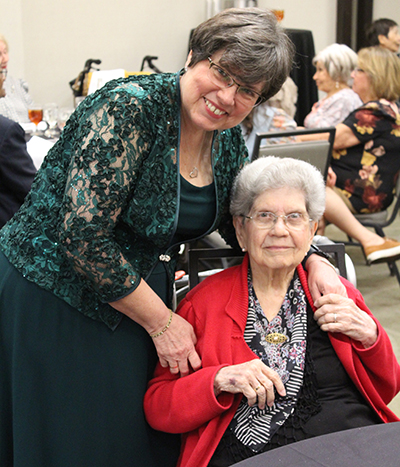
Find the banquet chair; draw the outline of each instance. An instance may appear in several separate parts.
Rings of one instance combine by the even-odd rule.
[[[376,213],[362,214],[355,214],[355,216],[363,226],[373,228],[378,235],[382,237],[386,236],[383,229],[392,224],[397,219],[398,221],[398,214],[400,206],[400,172],[399,172],[395,188],[394,199],[391,205],[388,209]],[[383,260],[382,262],[387,262],[391,275],[396,277],[400,286],[400,275],[399,270],[395,261],[387,261]],[[345,245],[353,245],[360,246],[362,245],[348,236],[348,242],[345,242]]]
[[[294,130],[279,132],[256,133],[253,153],[250,159],[253,161],[260,157],[273,155],[279,157],[290,157],[303,160],[313,165],[319,169],[326,180],[328,170],[331,158],[336,129],[333,127],[326,127],[328,128]],[[272,138],[274,139],[306,135],[321,134],[324,133],[329,133],[329,140],[322,140],[306,141],[277,144],[266,144],[262,142]]]
[[[201,280],[222,270],[223,269],[214,269],[203,271],[201,271],[201,261],[207,259],[236,258],[240,262],[244,254],[240,251],[230,248],[204,248],[202,249],[191,249],[188,253],[188,290],[190,290],[198,284]],[[344,244],[337,243],[331,242],[333,243],[318,243],[318,248],[319,248],[330,256],[333,263],[342,277],[347,278],[347,273],[345,255],[345,249]]]

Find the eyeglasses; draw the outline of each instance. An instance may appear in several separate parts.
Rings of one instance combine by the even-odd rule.
[[[359,73],[363,73],[366,71],[361,68],[357,67],[354,69],[354,72]]]
[[[237,86],[236,95],[236,100],[240,103],[247,106],[250,105],[255,107],[262,103],[265,99],[262,95],[255,91],[239,84],[223,69],[218,65],[212,61],[212,60],[209,56],[208,59],[210,64],[208,74],[209,78],[214,84],[218,86],[222,89],[231,87],[235,84]]]
[[[246,218],[253,221],[258,228],[263,229],[269,230],[275,227],[278,219],[282,218],[285,225],[289,230],[302,230],[308,223],[313,221],[307,215],[300,213],[296,212],[285,215],[277,215],[271,212],[266,212],[258,212],[253,216],[248,216],[242,215],[242,217]]]

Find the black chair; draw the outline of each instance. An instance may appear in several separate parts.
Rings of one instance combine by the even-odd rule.
[[[356,214],[355,216],[363,226],[373,228],[378,235],[382,237],[386,236],[383,229],[392,224],[397,218],[400,206],[400,174],[399,172],[395,189],[395,195],[391,207],[388,209],[380,212],[367,214]],[[383,260],[382,262],[387,262],[391,276],[395,276],[400,286],[400,275],[399,270],[395,261],[387,261]],[[348,237],[349,241],[344,244],[348,245],[362,246],[361,244]]]
[[[328,170],[332,156],[332,152],[336,129],[333,127],[326,127],[328,128],[314,129],[293,130],[281,132],[256,133],[253,153],[251,159],[253,161],[260,157],[273,155],[279,157],[290,157],[300,159],[310,163],[319,169],[326,180]],[[297,136],[318,134],[329,133],[329,140],[318,140],[297,142],[278,144],[270,144],[264,145],[263,141],[272,138],[276,138]]]
[[[188,251],[188,286],[189,290],[196,286],[202,279],[222,270],[223,269],[212,269],[201,272],[201,261],[204,260],[227,258],[237,258],[238,264],[243,256],[243,253],[237,250],[230,248],[206,248],[202,249],[193,249]],[[330,244],[318,244],[318,247],[332,258],[332,262],[339,271],[339,273],[342,277],[347,278],[345,258],[345,249],[344,244],[336,243]]]

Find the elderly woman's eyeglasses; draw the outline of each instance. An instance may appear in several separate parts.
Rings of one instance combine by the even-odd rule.
[[[308,223],[313,221],[308,216],[302,213],[296,212],[291,213],[286,215],[277,215],[271,212],[266,212],[258,212],[252,216],[248,216],[242,215],[242,217],[246,218],[253,221],[258,228],[268,230],[274,228],[279,218],[282,218],[285,225],[288,229],[293,230],[302,230]]]
[[[357,67],[354,69],[354,72],[359,73],[363,73],[366,71],[361,68]]]
[[[254,107],[259,105],[265,100],[263,96],[257,92],[251,89],[239,84],[223,69],[218,65],[212,61],[212,59],[208,56],[209,64],[209,69],[208,74],[210,79],[213,83],[221,88],[228,88],[237,85],[236,96],[236,100],[242,104],[247,106],[250,105]]]

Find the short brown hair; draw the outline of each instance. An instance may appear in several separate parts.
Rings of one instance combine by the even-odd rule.
[[[224,10],[201,24],[195,29],[191,37],[190,46],[192,56],[189,66],[194,65],[219,51],[224,51],[219,62],[226,70],[241,80],[247,85],[264,82],[262,93],[263,97],[267,100],[278,92],[290,73],[293,63],[294,47],[287,35],[277,21],[275,15],[270,11],[257,8],[233,8]]]

